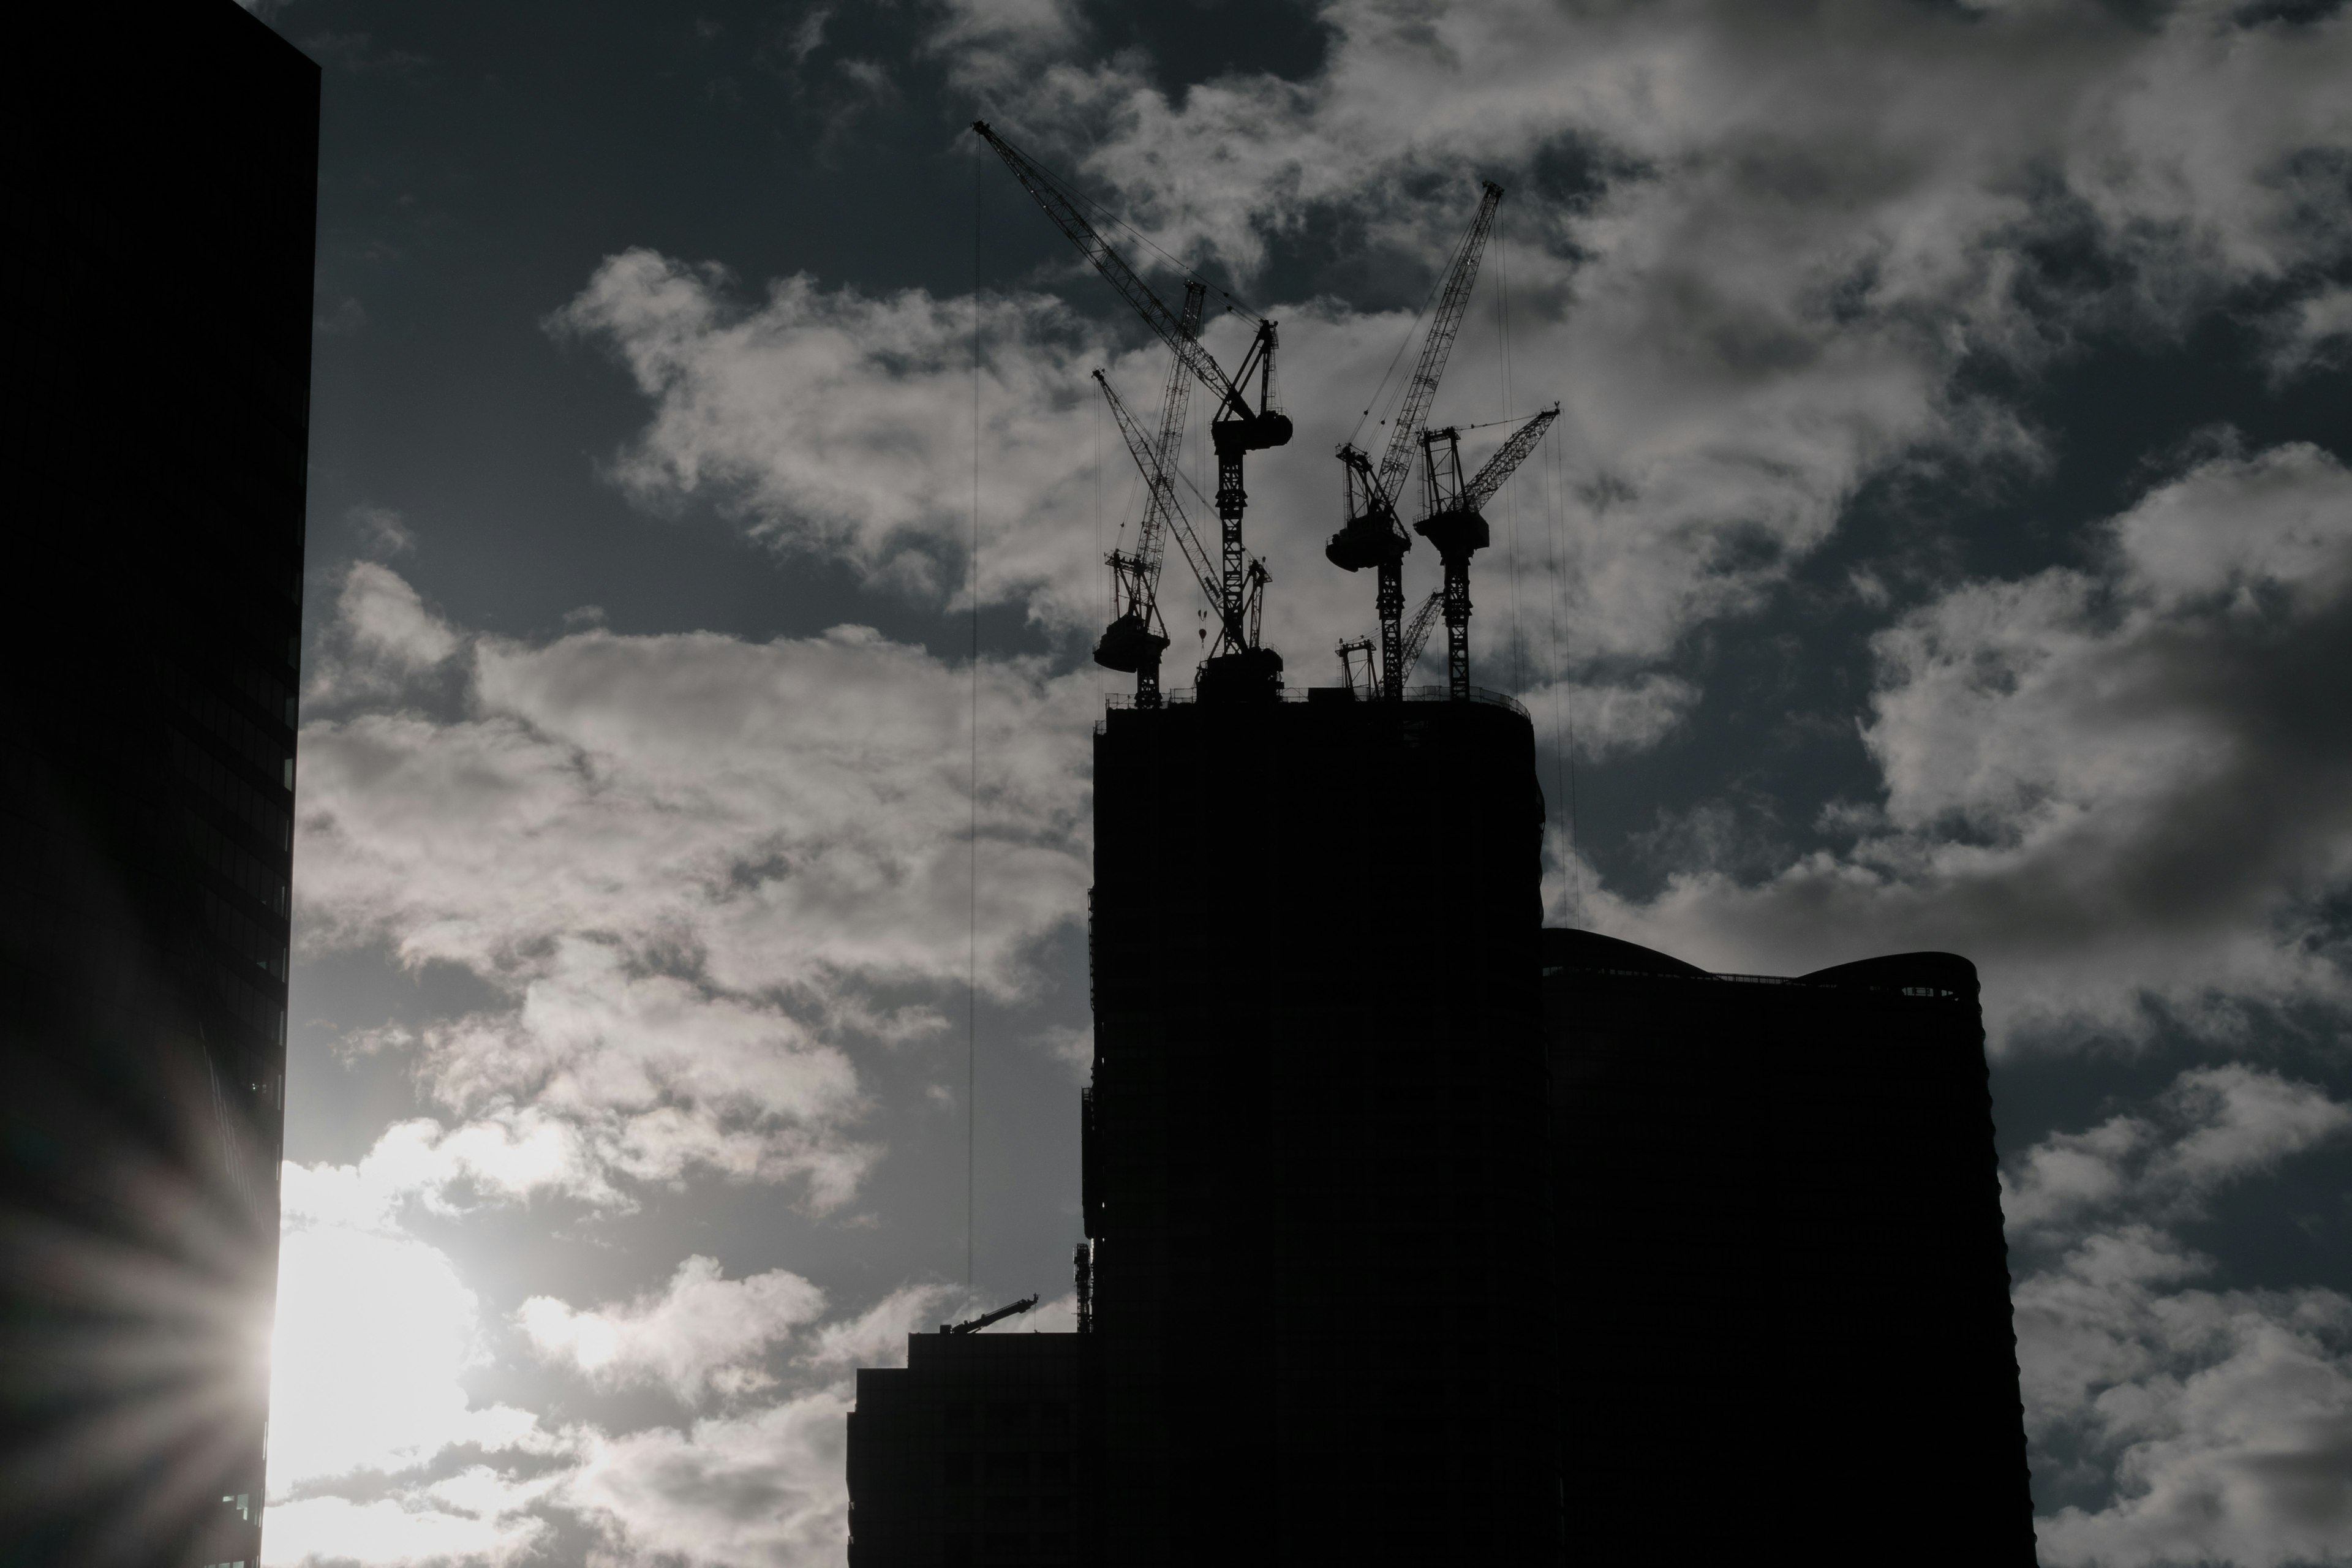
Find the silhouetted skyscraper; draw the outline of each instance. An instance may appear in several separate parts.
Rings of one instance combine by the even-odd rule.
[[[184,0],[129,14],[85,6],[46,6],[11,23],[17,72],[49,89],[16,125],[16,447],[35,496],[14,506],[5,607],[8,718],[0,731],[0,1059],[5,1059],[0,1150],[0,1381],[6,1394],[0,1516],[9,1563],[257,1563],[283,1090],[296,676],[302,559],[319,78],[317,68],[230,0]]]
[[[1791,1559],[1817,1564],[2032,1565],[2035,1551],[1977,979],[1972,964],[1948,953],[1913,953],[1851,963],[1793,980],[1710,974],[1656,952],[1586,931],[1543,932],[1544,997],[1552,1079],[1550,1142],[1561,1279],[1548,1337],[1561,1351],[1569,1536],[1582,1560],[1700,1563]]]
[[[1097,1053],[1085,1137],[1085,1215],[1096,1246],[1095,1317],[1104,1374],[1105,1563],[1533,1562],[1552,1552],[1559,1521],[1544,1353],[1528,1342],[1528,1321],[1549,1294],[1545,1223],[1536,955],[1542,811],[1525,715],[1497,701],[1360,703],[1334,689],[1306,702],[1113,710],[1096,744],[1096,876],[1090,921]]]

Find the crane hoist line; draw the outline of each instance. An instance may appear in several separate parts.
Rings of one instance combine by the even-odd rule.
[[[1215,504],[1221,525],[1216,593],[1221,651],[1203,661],[1198,679],[1201,695],[1272,700],[1279,689],[1282,660],[1251,634],[1265,581],[1263,567],[1247,558],[1242,525],[1246,504],[1244,473],[1245,453],[1284,446],[1293,437],[1293,423],[1276,405],[1275,381],[1277,323],[1258,318],[1250,346],[1235,374],[1228,374],[1199,340],[1196,330],[1158,296],[1097,230],[1063,184],[980,121],[972,126],[1066,237],[1173,353],[1179,362],[1217,400],[1210,431],[1218,468]],[[1143,628],[1150,637],[1162,635],[1147,620]],[[1234,647],[1234,628],[1245,634]]]

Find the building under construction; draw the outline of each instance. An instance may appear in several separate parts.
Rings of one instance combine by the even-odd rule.
[[[1087,1563],[1719,1563],[1784,1555],[1816,1563],[2031,1568],[2033,1544],[1976,980],[1965,959],[1912,953],[1785,980],[1716,975],[1609,937],[1541,928],[1542,801],[1525,711],[1469,682],[1470,561],[1488,537],[1482,510],[1557,413],[1521,421],[1475,474],[1464,474],[1460,430],[1426,422],[1501,192],[1490,184],[1440,287],[1381,455],[1343,445],[1346,521],[1325,552],[1336,567],[1373,573],[1379,637],[1341,644],[1345,684],[1301,690],[1258,637],[1265,571],[1243,549],[1244,457],[1290,438],[1272,395],[1275,325],[1260,321],[1240,372],[1229,376],[1198,343],[1203,284],[1171,309],[1124,264],[1067,188],[982,125],[1020,183],[1172,351],[1159,429],[1145,429],[1102,382],[1149,493],[1135,544],[1110,558],[1118,596],[1097,658],[1138,679],[1097,731],[1089,952],[1097,1057],[1085,1099],[1077,1334],[980,1334],[1004,1312],[911,1339],[905,1369],[861,1372],[850,1435],[852,1568]],[[1172,536],[1218,628],[1189,694],[1161,690],[1158,570]],[[1174,482],[1188,386],[1214,400],[1216,548],[1193,532]],[[1438,552],[1444,582],[1407,623],[1400,563],[1417,534]],[[1411,686],[1422,638],[1444,612],[1447,683]],[[1417,468],[1421,517],[1400,520]]]

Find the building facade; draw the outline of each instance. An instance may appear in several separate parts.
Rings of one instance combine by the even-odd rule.
[[[258,1557],[284,1081],[296,675],[300,627],[319,70],[232,0],[192,0],[125,18],[89,7],[46,7],[20,29],[20,57],[63,82],[39,135],[23,139],[22,329],[16,363],[37,505],[19,515],[5,611],[12,693],[0,750],[0,1048],[8,1084],[0,1160],[0,1527],[11,1563],[257,1563]]]
[[[1722,1562],[1769,1554],[1818,1563],[2030,1568],[2035,1551],[1983,1036],[1974,967],[1950,953],[1911,953],[1852,963],[1794,979],[1712,974],[1654,951],[1587,931],[1542,932],[1555,1237],[1563,1289],[1552,1303],[1549,1341],[1562,1354],[1563,1476],[1570,1540],[1588,1561]]]
[[[1092,1552],[1099,1455],[1090,1335],[1005,1331],[910,1334],[906,1368],[859,1370],[848,1433],[851,1568],[1071,1568],[1098,1560]]]
[[[1104,1373],[1104,1562],[1536,1561],[1553,1552],[1559,1521],[1541,1356],[1528,1355],[1526,1316],[1547,1295],[1543,1166],[1536,957],[1542,813],[1528,719],[1502,701],[1360,703],[1337,689],[1292,702],[1112,710],[1097,741],[1091,962],[1097,1049],[1084,1137],[1084,1210],[1094,1253],[1094,1319]]]

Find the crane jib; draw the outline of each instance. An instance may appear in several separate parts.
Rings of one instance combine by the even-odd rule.
[[[1238,384],[1196,340],[1183,335],[1183,322],[1108,243],[1062,190],[1059,183],[979,119],[971,127],[989,145],[1057,227],[1157,334],[1162,337],[1237,423],[1261,420],[1261,411],[1252,408]],[[1265,439],[1250,447],[1280,447],[1279,439]],[[1251,360],[1257,360],[1259,348],[1251,348]],[[1261,323],[1261,344],[1268,328]]]

